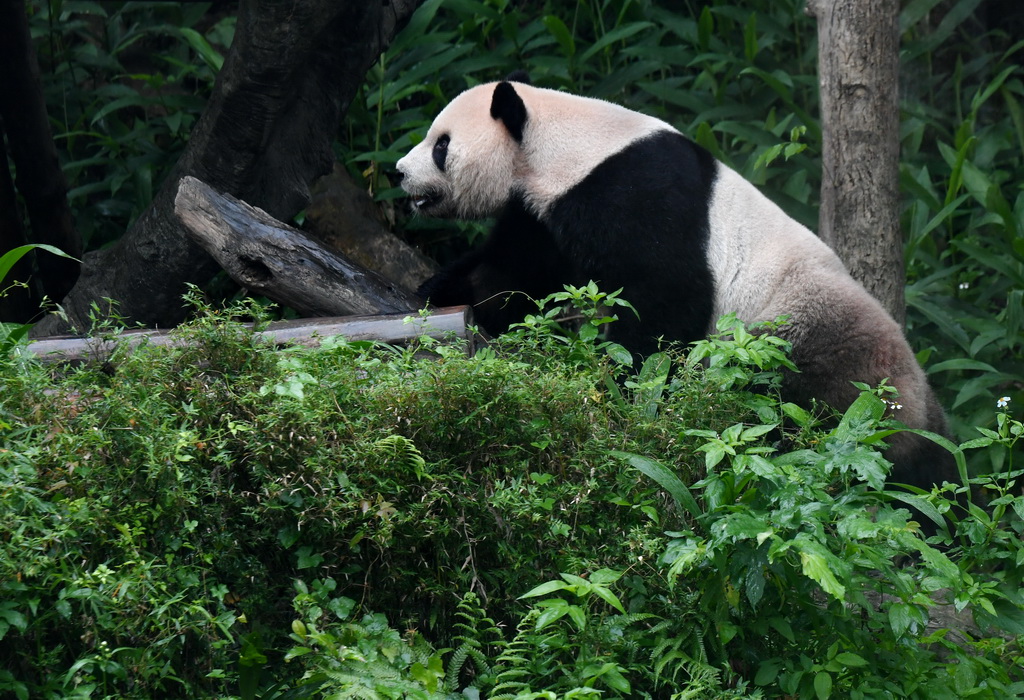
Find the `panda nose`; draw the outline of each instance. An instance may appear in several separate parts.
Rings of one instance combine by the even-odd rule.
[[[405,173],[400,169],[396,168],[394,171],[396,178],[396,183],[401,183],[405,176]]]

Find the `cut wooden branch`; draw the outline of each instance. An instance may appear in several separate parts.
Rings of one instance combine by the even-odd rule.
[[[270,323],[266,330],[257,332],[258,337],[278,345],[316,346],[323,338],[340,335],[351,341],[373,340],[390,344],[401,345],[424,336],[442,340],[455,337],[473,341],[475,337],[471,331],[472,317],[469,307],[459,306],[433,310],[430,316],[396,314],[383,316],[303,319]],[[111,338],[67,337],[52,337],[31,342],[27,347],[29,352],[44,361],[70,363],[107,359],[122,342],[133,348],[143,344],[155,346],[180,346],[185,342],[175,330],[161,331],[143,329],[126,331]]]
[[[195,178],[186,176],[181,182],[175,202],[175,212],[184,225],[189,236],[216,259],[230,277],[243,286],[297,311],[303,316],[338,316],[358,314],[382,314],[413,311],[423,307],[424,302],[414,294],[353,262],[343,255],[329,251],[307,235],[276,220],[265,212],[229,196],[221,194]]]

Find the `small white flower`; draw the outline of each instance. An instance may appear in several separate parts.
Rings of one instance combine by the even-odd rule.
[[[960,290],[966,290],[970,287],[969,283],[965,282],[961,282],[958,286]]]
[[[1004,396],[997,400],[997,408],[1006,408],[1011,400],[1009,396]]]

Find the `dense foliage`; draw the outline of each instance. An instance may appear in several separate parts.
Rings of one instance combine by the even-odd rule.
[[[1024,501],[1010,492],[1020,472],[976,479],[994,499],[987,511],[961,508],[954,485],[919,495],[883,490],[888,466],[876,450],[884,431],[882,398],[869,391],[835,424],[776,399],[777,370],[788,362],[781,340],[749,334],[732,320],[686,358],[673,351],[651,357],[634,376],[619,349],[599,340],[604,294],[586,287],[561,295],[588,319],[579,331],[565,333],[544,314],[471,358],[460,346],[423,341],[403,350],[327,338],[319,349],[281,351],[230,318],[260,313],[252,307],[203,312],[179,333],[180,347],[128,349],[107,336],[109,373],[86,367],[59,375],[8,343],[0,369],[3,507],[0,689],[21,698],[34,697],[350,697],[684,697],[777,695],[855,697],[1009,697],[1024,689],[1023,651],[1011,635],[1024,633],[1021,526]],[[980,627],[966,636],[927,622],[944,609],[970,610]],[[1021,425],[1005,415],[991,440],[1005,445],[1019,439]],[[906,506],[936,534],[926,542]]]
[[[981,23],[978,0],[913,0],[904,7],[903,189],[911,337],[953,417],[983,510],[953,485],[926,495],[885,491],[879,392],[867,391],[845,416],[830,422],[776,399],[773,388],[786,348],[730,324],[688,356],[678,347],[631,369],[620,349],[600,341],[597,302],[615,302],[591,287],[559,296],[585,316],[580,330],[565,333],[542,313],[491,349],[469,358],[456,344],[382,348],[330,339],[320,349],[278,352],[232,320],[264,313],[248,304],[217,312],[200,305],[179,349],[111,349],[110,364],[57,374],[17,351],[21,327],[0,338],[0,692],[18,697],[757,697],[1013,697],[1024,693],[1020,479],[1024,358],[1024,85],[1011,32]],[[643,0],[529,3],[506,0],[428,0],[374,70],[342,129],[337,153],[393,214],[403,233],[444,259],[482,228],[404,220],[387,173],[445,103],[464,87],[525,67],[538,84],[603,97],[667,119],[761,186],[794,216],[813,227],[820,169],[813,24],[796,0],[667,4]],[[201,110],[233,31],[233,20],[201,4],[68,2],[31,5],[53,122],[81,229],[94,249],[113,240],[148,203]],[[935,623],[945,609],[973,613],[977,629],[961,621]]]

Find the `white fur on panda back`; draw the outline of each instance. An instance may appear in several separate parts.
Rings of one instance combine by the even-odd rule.
[[[773,319],[793,307],[794,297],[813,294],[818,286],[832,288],[847,281],[858,287],[833,251],[808,229],[789,217],[774,203],[732,169],[718,162],[709,210],[710,232],[708,258],[716,283],[716,294],[713,317],[718,318],[727,312],[735,312],[740,319],[749,323]]]
[[[844,389],[851,379],[874,384],[886,378],[899,390],[903,410],[897,417],[910,427],[936,429],[930,411],[931,394],[925,376],[903,335],[902,330],[874,297],[850,275],[837,255],[811,231],[788,216],[775,204],[734,171],[719,162],[709,210],[710,231],[708,258],[715,280],[714,320],[731,311],[747,324],[770,321],[789,314],[792,322],[779,333],[793,342],[795,357],[803,355],[803,360],[815,366],[804,369],[832,375],[833,385],[816,387],[818,397],[839,407],[844,403],[830,392]],[[797,345],[814,347],[809,358]]]

